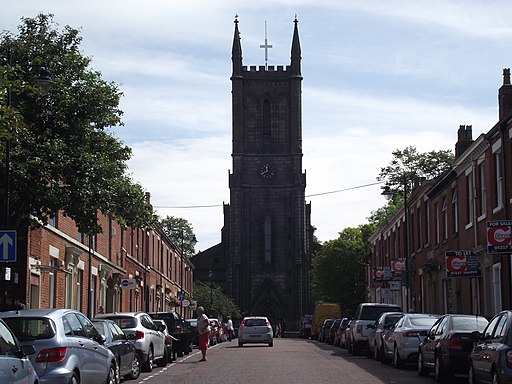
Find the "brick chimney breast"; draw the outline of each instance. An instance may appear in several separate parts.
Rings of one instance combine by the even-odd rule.
[[[503,68],[503,84],[500,88],[498,97],[499,107],[499,120],[501,120],[511,112],[512,112],[512,86],[510,80],[510,68]]]
[[[472,125],[460,125],[457,134],[458,139],[455,148],[455,157],[458,158],[466,151],[473,142],[472,135]]]

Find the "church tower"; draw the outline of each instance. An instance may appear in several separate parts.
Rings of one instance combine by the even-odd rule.
[[[232,171],[229,175],[230,203],[224,205],[223,247],[225,252],[226,280],[227,292],[244,313],[267,315],[272,322],[283,321],[294,327],[299,317],[310,311],[310,242],[312,235],[310,220],[310,204],[305,203],[306,174],[302,171],[301,68],[301,54],[297,19],[295,19],[291,49],[291,64],[286,66],[243,66],[242,49],[237,19],[235,25],[232,53]],[[265,38],[265,58],[269,46]]]

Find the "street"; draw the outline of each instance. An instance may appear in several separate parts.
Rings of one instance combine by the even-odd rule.
[[[228,383],[259,384],[263,383],[280,384],[314,383],[373,384],[436,383],[433,377],[419,377],[414,365],[399,370],[362,356],[352,356],[344,349],[310,340],[281,338],[274,340],[274,347],[256,344],[239,348],[236,340],[219,344],[209,349],[207,362],[197,362],[202,357],[196,348],[190,355],[182,358],[164,368],[156,368],[150,373],[144,373],[135,381],[128,381],[124,383],[179,384],[224,384]],[[457,377],[449,383],[460,384],[467,383],[467,377]]]

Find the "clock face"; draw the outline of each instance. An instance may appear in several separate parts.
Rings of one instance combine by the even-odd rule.
[[[273,166],[267,163],[267,164],[262,165],[260,168],[260,174],[263,178],[270,179],[274,177],[275,173]]]

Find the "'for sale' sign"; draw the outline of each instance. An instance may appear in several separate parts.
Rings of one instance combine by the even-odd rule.
[[[470,251],[464,250],[457,251],[447,251],[445,254],[446,269],[446,273],[447,277],[477,277],[481,276],[481,267],[477,256]]]
[[[487,221],[487,253],[512,253],[512,221],[506,220],[502,221]]]

